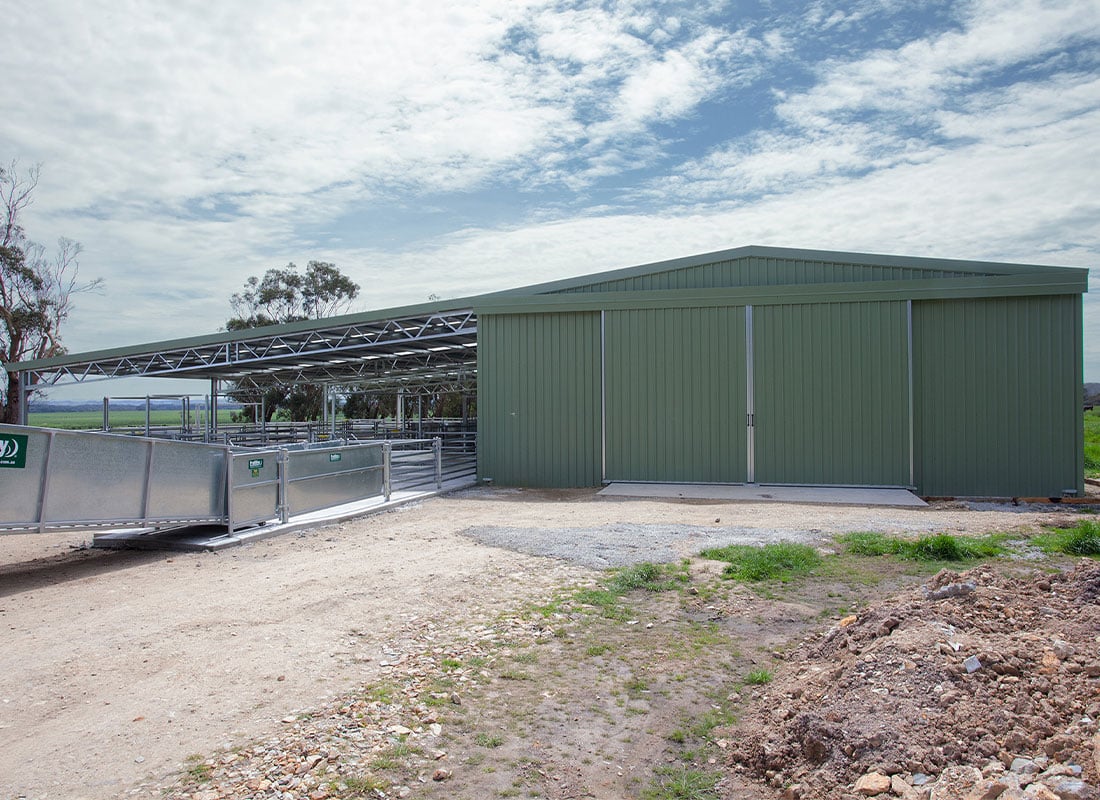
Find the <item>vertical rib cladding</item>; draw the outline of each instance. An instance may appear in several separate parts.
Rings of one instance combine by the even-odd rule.
[[[608,311],[606,321],[607,480],[695,482],[740,482],[745,480],[745,311],[743,307]]]
[[[1083,491],[1083,446],[1081,440],[1081,296],[1051,296],[915,302],[914,307],[914,353],[916,385],[916,463],[919,492],[933,496],[1059,496],[1064,489]]]
[[[761,482],[812,484],[905,486],[909,483],[908,337],[906,304],[901,302],[766,306],[754,308],[754,348],[756,444],[756,479]]]
[[[841,283],[896,280],[933,279],[948,277],[970,277],[972,273],[890,266],[758,257],[754,256],[715,262],[614,280],[596,282],[588,285],[561,290],[561,293],[585,293],[615,291],[662,290]]]
[[[478,377],[479,477],[493,479],[496,484],[554,487],[591,486],[600,483],[600,388],[599,313],[579,313],[518,315],[484,315],[479,318]]]

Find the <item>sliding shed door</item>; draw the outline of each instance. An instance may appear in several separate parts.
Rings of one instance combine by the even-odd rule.
[[[758,306],[753,309],[753,338],[755,405],[755,480],[760,483],[883,486],[911,485],[908,309],[905,301]]]
[[[736,483],[747,479],[746,378],[746,332],[744,307],[612,310],[604,313],[605,480],[614,481],[712,482]]]

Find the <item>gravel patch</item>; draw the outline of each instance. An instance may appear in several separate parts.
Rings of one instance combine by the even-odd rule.
[[[532,528],[528,527],[476,526],[465,529],[462,534],[484,544],[538,556],[556,558],[599,569],[626,566],[644,562],[667,563],[695,554],[704,549],[732,544],[759,545],[783,541],[788,542],[825,543],[830,537],[817,530],[765,529],[741,527],[715,527],[691,525],[622,523],[587,527]]]

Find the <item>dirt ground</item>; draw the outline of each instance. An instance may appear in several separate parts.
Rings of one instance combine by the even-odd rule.
[[[566,561],[490,547],[462,533],[470,527],[579,528],[626,523],[811,531],[827,547],[831,534],[850,530],[982,532],[1071,523],[1070,512],[975,512],[949,507],[924,510],[604,500],[589,492],[530,492],[477,490],[217,553],[178,554],[81,550],[85,534],[0,537],[0,798],[239,797],[437,796],[635,797],[664,769],[684,764],[683,750],[702,735],[690,722],[710,713],[713,726],[732,720],[733,705],[745,696],[744,674],[756,664],[773,668],[783,647],[883,594],[923,579],[902,572],[873,580],[817,583],[808,596],[769,597],[723,584],[712,561],[690,564],[692,593],[648,596],[605,616],[561,595],[562,588],[593,584],[601,573]]]

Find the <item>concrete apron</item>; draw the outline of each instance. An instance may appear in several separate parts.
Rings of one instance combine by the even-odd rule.
[[[630,483],[616,482],[610,484],[598,493],[600,496],[660,499],[700,499],[729,501],[856,505],[860,506],[927,507],[928,504],[906,489],[809,487],[761,485],[694,484]]]
[[[287,523],[270,522],[227,533],[225,526],[207,525],[178,527],[161,529],[119,530],[95,534],[92,543],[93,548],[189,551],[214,551],[308,528],[332,524],[392,509],[402,505],[471,486],[476,482],[472,477],[443,482],[442,488],[400,490],[392,492],[389,503],[379,496],[290,517]]]

